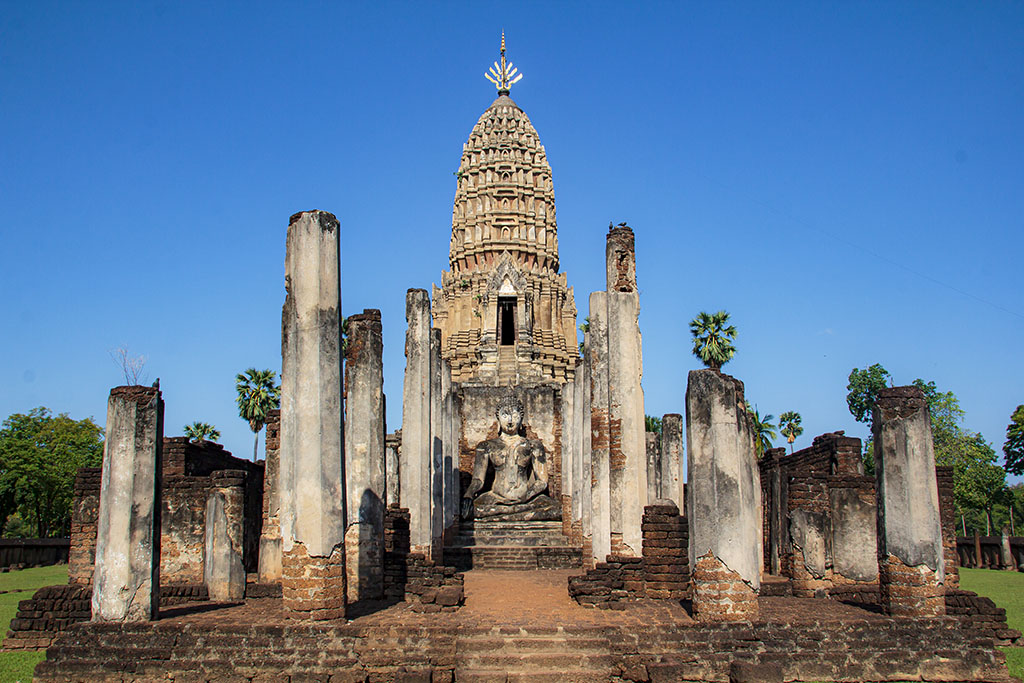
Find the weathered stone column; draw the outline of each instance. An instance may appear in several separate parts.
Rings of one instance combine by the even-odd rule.
[[[647,499],[651,504],[659,498],[661,486],[661,455],[659,435],[653,432],[645,432],[646,457],[647,477]]]
[[[573,521],[573,509],[572,496],[573,480],[572,476],[574,460],[578,457],[575,449],[576,445],[574,438],[575,410],[575,382],[571,381],[563,385],[560,392],[560,413],[561,417],[560,430],[560,439],[562,446],[560,499],[562,511],[563,534],[571,537]]]
[[[759,541],[760,487],[749,417],[745,408],[742,382],[714,370],[706,369],[689,372],[686,397],[689,497],[687,501],[690,538],[690,565],[693,569],[693,606],[696,619],[706,621],[749,621],[757,616],[761,564]]]
[[[430,331],[430,406],[429,404],[431,457],[430,468],[431,483],[430,494],[430,552],[428,556],[433,562],[440,563],[442,559],[445,506],[444,495],[445,484],[444,469],[444,447],[443,408],[445,400],[443,395],[442,384],[441,330],[433,327]]]
[[[684,481],[683,470],[683,441],[682,418],[681,414],[665,414],[662,419],[661,446],[661,489],[659,495],[662,499],[669,499],[675,502],[681,514],[685,514],[685,502],[683,492]]]
[[[405,344],[406,365],[403,393],[403,414],[400,469],[402,506],[410,511],[410,550],[430,556],[431,538],[431,469],[432,455],[430,421],[430,368],[431,324],[430,301],[427,292],[421,289],[409,289],[406,298],[406,319],[408,324]]]
[[[621,225],[608,231],[606,247],[608,366],[609,456],[612,543],[614,552],[638,557],[642,555],[642,519],[644,507],[648,501],[646,449],[643,396],[641,385],[642,369],[642,343],[638,324],[639,300],[636,286],[634,236],[630,228]]]
[[[212,485],[208,493],[206,502],[204,558],[204,579],[211,602],[238,602],[244,599],[246,579],[246,574],[243,562],[243,550],[244,494],[245,472],[236,470],[224,470],[211,473]]]
[[[159,605],[161,452],[163,437],[163,403],[159,389],[139,386],[122,386],[111,389],[108,405],[97,528],[92,600],[92,620],[97,621],[146,621],[156,619]]]
[[[342,384],[340,257],[340,226],[334,215],[320,210],[293,214],[287,231],[286,278],[286,298],[282,314],[282,375],[281,442],[279,484],[282,551],[282,593],[285,608],[300,616],[316,620],[344,618],[346,602],[344,541],[345,513]]]
[[[380,310],[372,309],[348,317],[348,343],[345,368],[346,417],[345,422],[346,527],[345,540],[347,576],[347,596],[349,601],[381,599],[383,595],[383,580],[385,489],[385,430],[383,384],[382,331]]]
[[[385,444],[385,469],[386,491],[386,502],[388,506],[395,505],[401,505],[400,466],[401,428],[393,433],[386,435]]]
[[[441,359],[441,419],[443,462],[443,521],[442,528],[446,533],[456,521],[459,498],[458,490],[454,485],[454,473],[457,469],[457,444],[456,437],[453,431],[454,417],[454,403],[451,366],[447,361]]]
[[[269,412],[265,428],[266,457],[265,464],[263,506],[263,525],[260,539],[258,565],[260,583],[275,583],[281,580],[281,566],[280,506],[279,483],[280,418],[280,410],[276,409]]]
[[[585,357],[578,366],[583,376],[576,379],[579,387],[578,414],[577,420],[580,444],[580,459],[575,465],[576,475],[576,486],[580,500],[579,509],[580,529],[587,552],[592,538],[592,485],[591,481],[592,461],[591,400],[591,375],[589,362]],[[585,333],[585,340],[589,337],[589,333]]]
[[[587,350],[591,381],[590,420],[591,444],[591,468],[590,472],[592,551],[593,561],[604,562],[612,551],[611,536],[611,499],[609,463],[609,406],[607,299],[605,292],[592,292],[589,299],[590,317]]]
[[[879,524],[879,574],[881,601],[884,609],[893,616],[924,616],[945,614],[943,546],[930,416],[923,392],[917,386],[884,388],[879,393],[873,414],[873,437],[876,472]]]

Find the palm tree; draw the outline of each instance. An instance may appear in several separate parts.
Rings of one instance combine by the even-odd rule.
[[[257,459],[259,433],[265,424],[268,413],[272,410],[280,407],[280,396],[281,386],[276,384],[276,373],[271,370],[258,370],[250,368],[236,376],[236,388],[238,395],[236,402],[239,408],[240,417],[248,422],[251,429],[255,435],[253,461]]]
[[[727,324],[730,316],[727,312],[721,311],[711,314],[702,311],[690,322],[689,327],[694,339],[693,352],[709,369],[720,370],[722,365],[732,359],[736,351],[731,342],[736,338],[737,332],[735,327]]]
[[[191,424],[184,427],[184,434],[190,441],[198,443],[200,441],[207,440],[216,442],[220,437],[220,433],[214,426],[204,422],[195,421]]]
[[[748,401],[747,408],[752,424],[755,440],[756,459],[760,459],[768,449],[772,447],[772,439],[776,438],[776,427],[772,422],[774,416],[770,414],[766,414],[762,419],[757,408],[752,410]]]
[[[779,426],[781,435],[786,437],[791,449],[791,455],[793,452],[793,444],[796,438],[803,433],[803,429],[801,425],[802,419],[801,415],[797,412],[793,411],[787,411],[780,415],[779,420]]]

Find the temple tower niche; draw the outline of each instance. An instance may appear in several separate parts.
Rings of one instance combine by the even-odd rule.
[[[442,330],[442,357],[452,365],[453,381],[493,386],[551,381],[561,384],[573,379],[577,355],[576,310],[573,294],[559,265],[552,173],[538,135],[526,114],[511,99],[507,88],[498,87],[498,97],[479,118],[463,148],[454,203],[450,249],[450,270],[442,273],[441,286],[432,290],[434,326]]]

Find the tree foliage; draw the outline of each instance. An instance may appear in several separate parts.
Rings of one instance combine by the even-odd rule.
[[[1024,475],[1024,405],[1018,405],[1011,417],[1011,421],[1006,430],[1006,440],[1003,446],[1004,458],[1004,465],[1007,472],[1017,475]]]
[[[750,418],[755,440],[755,450],[756,456],[759,460],[768,449],[772,448],[773,445],[772,440],[777,437],[776,426],[772,421],[775,417],[769,413],[762,417],[757,409],[751,409],[749,402],[746,403],[748,414]]]
[[[276,382],[276,373],[270,369],[260,370],[249,368],[243,373],[239,373],[236,377],[236,388],[238,395],[236,400],[241,418],[247,421],[255,436],[253,460],[257,460],[259,433],[265,424],[269,412],[280,407],[280,395],[281,387]]]
[[[876,402],[879,391],[891,383],[891,376],[882,365],[876,363],[865,370],[854,368],[848,378],[847,393],[847,404],[852,415],[859,422],[870,424],[872,417],[872,411]]]
[[[101,465],[103,450],[103,430],[90,418],[75,420],[63,413],[55,416],[45,407],[38,407],[25,414],[11,414],[0,427],[0,514],[4,523],[10,514],[16,511],[20,518],[32,526],[37,537],[65,536],[69,534],[74,478],[81,467]]]
[[[654,433],[660,435],[662,430],[662,420],[661,418],[649,415],[645,415],[645,431]]]
[[[781,435],[786,438],[791,448],[791,454],[793,451],[793,445],[796,439],[803,433],[802,418],[798,412],[792,411],[786,411],[779,416],[779,427]]]
[[[196,421],[191,424],[183,426],[184,434],[191,442],[197,442],[207,440],[217,442],[220,437],[220,433],[213,425],[203,422]]]
[[[702,311],[689,324],[690,330],[693,337],[693,347],[692,351],[708,368],[719,370],[723,365],[734,357],[736,350],[732,343],[738,334],[735,326],[727,324],[730,317],[729,313],[721,311],[711,314]]]

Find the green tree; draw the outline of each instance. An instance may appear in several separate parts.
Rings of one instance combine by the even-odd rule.
[[[1018,405],[1011,417],[1011,421],[1006,430],[1006,440],[1003,446],[1005,470],[1011,474],[1024,475],[1024,405]]]
[[[779,416],[779,426],[781,435],[785,437],[790,445],[791,453],[793,452],[793,445],[795,441],[804,431],[801,425],[802,421],[802,417],[798,412],[792,411],[786,411]]]
[[[772,448],[772,440],[777,437],[776,426],[772,422],[774,416],[768,413],[762,418],[756,408],[752,410],[748,401],[747,403],[747,410],[750,417],[755,439],[755,448],[756,456],[759,460],[768,449]]]
[[[74,478],[81,467],[101,465],[103,450],[103,430],[90,418],[75,421],[66,414],[53,415],[46,407],[38,407],[25,414],[11,414],[0,427],[0,499],[7,499],[15,506],[21,518],[33,526],[38,537],[66,536],[69,532]],[[4,522],[12,510],[8,509],[4,511]]]
[[[584,322],[578,325],[578,328],[581,333],[583,333],[585,340],[585,335],[589,332],[590,326],[590,317],[589,315],[585,317]],[[585,342],[581,340],[579,343],[579,351],[580,355],[583,355],[585,348]]]
[[[891,384],[892,379],[890,374],[881,365],[876,363],[865,370],[854,368],[848,378],[847,393],[847,404],[852,415],[859,422],[870,424],[872,419],[872,412],[880,390]]]
[[[214,426],[204,422],[195,421],[191,424],[184,427],[184,434],[191,442],[197,442],[207,440],[217,442],[220,437],[220,433]]]
[[[258,370],[254,368],[250,368],[236,376],[236,388],[238,395],[236,400],[241,418],[247,421],[255,436],[253,461],[257,459],[259,434],[265,424],[269,412],[280,407],[280,395],[281,387],[276,382],[276,373],[270,369]]]
[[[662,430],[662,420],[661,418],[649,415],[645,415],[645,431],[654,433],[660,435]]]
[[[731,315],[722,310],[712,314],[702,311],[688,324],[693,338],[693,347],[692,351],[709,369],[720,370],[723,365],[734,357],[736,350],[732,343],[738,334],[735,326],[727,324]]]

